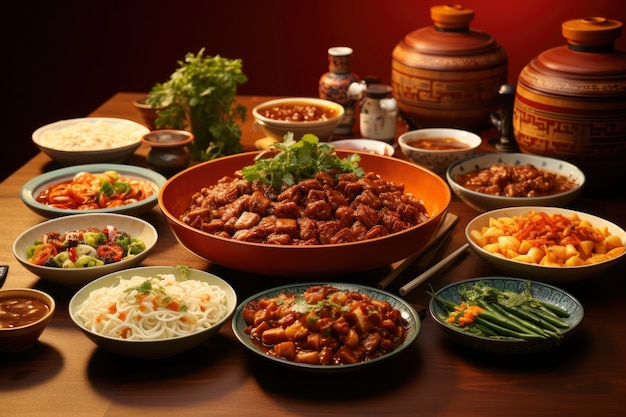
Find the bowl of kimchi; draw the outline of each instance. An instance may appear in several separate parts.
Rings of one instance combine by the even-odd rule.
[[[613,267],[626,257],[626,231],[619,226],[603,218],[587,213],[564,208],[543,206],[522,206],[504,208],[488,211],[472,219],[466,226],[465,233],[469,245],[481,258],[509,276],[523,278],[531,277],[535,280],[555,285],[567,284],[598,276],[607,269]]]
[[[266,213],[264,222],[271,222],[278,217],[276,233],[271,234],[272,244],[254,238],[256,233],[268,235],[268,229],[246,225],[256,208],[245,207],[246,196],[234,197],[238,190],[228,188],[221,180],[226,176],[234,176],[243,168],[253,164],[259,152],[249,152],[221,158],[196,165],[170,178],[159,192],[159,205],[172,231],[182,245],[196,255],[218,265],[236,270],[265,275],[300,277],[342,275],[385,267],[410,255],[422,248],[432,238],[447,212],[451,199],[451,192],[444,180],[431,171],[400,159],[363,152],[337,150],[336,154],[341,157],[357,154],[360,158],[359,164],[364,171],[374,173],[381,179],[401,186],[404,195],[410,194],[412,199],[420,200],[427,217],[422,222],[397,232],[376,234],[370,239],[355,240],[352,235],[365,227],[366,233],[372,231],[349,216],[343,218],[345,224],[337,219],[337,210],[330,209],[328,214],[334,212],[335,220],[320,220],[319,212],[317,218],[295,219],[296,214],[283,212],[284,207],[295,207],[291,204],[278,205],[275,201],[266,207],[277,216]],[[211,230],[213,225],[197,226],[181,220],[201,189],[215,185],[219,180],[225,188],[220,200],[232,199],[232,213],[225,213],[225,223],[241,230],[235,238]],[[403,209],[402,203],[389,200],[385,209],[380,211],[372,208],[361,210],[381,217],[391,209]],[[318,237],[332,236],[314,244],[304,239],[305,229],[307,234],[318,234]],[[205,215],[218,221],[216,213],[210,213],[212,203],[206,200]],[[356,181],[349,187],[355,192],[362,186]],[[361,223],[370,224],[369,219],[361,217]],[[323,201],[312,206],[326,206]],[[362,179],[361,183],[367,183],[370,179]],[[363,193],[360,198],[365,198],[369,193]],[[297,188],[287,192],[298,193]],[[293,186],[305,187],[305,183]],[[344,208],[339,211],[350,212]]]
[[[152,170],[123,164],[86,164],[62,168],[45,173],[30,180],[23,185],[20,191],[20,198],[32,211],[44,217],[49,218],[89,212],[95,213],[142,214],[157,205],[158,191],[166,180],[164,176]]]
[[[13,255],[30,272],[46,280],[71,287],[81,286],[103,275],[139,265],[150,254],[158,239],[158,234],[155,228],[148,222],[133,216],[111,213],[88,213],[55,218],[39,223],[20,234],[13,243]]]

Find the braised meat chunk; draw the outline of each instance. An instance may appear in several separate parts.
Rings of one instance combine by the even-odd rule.
[[[409,193],[404,193],[404,185],[386,181],[371,171],[360,178],[352,173],[340,175],[336,178],[325,172],[321,172],[315,177],[278,190],[258,181],[248,183],[237,173],[232,177],[224,177],[212,186],[203,188],[193,195],[187,209],[179,218],[187,224],[208,233],[249,242],[283,245],[312,245],[344,243],[370,239],[401,231],[423,222],[429,217],[420,199]]]

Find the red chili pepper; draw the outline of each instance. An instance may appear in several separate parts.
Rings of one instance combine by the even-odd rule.
[[[76,247],[71,247],[68,249],[69,259],[72,262],[76,262],[78,255],[77,257],[77,252]]]
[[[31,263],[38,265],[43,265],[46,261],[48,259],[55,256],[57,254],[57,250],[54,245],[47,243],[37,245],[34,251],[31,259]]]

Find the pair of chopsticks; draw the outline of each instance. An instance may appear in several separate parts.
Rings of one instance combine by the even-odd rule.
[[[457,216],[451,213],[447,213],[438,230],[435,235],[426,246],[414,254],[407,258],[396,268],[381,280],[377,285],[377,288],[384,289],[407,269],[411,265],[417,260],[420,259],[421,266],[426,267],[439,250],[445,241],[447,237],[451,234],[454,227],[458,220]]]

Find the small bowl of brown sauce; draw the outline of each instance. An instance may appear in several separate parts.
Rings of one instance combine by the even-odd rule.
[[[0,290],[0,352],[16,352],[26,350],[35,344],[51,320],[55,309],[55,301],[51,296],[39,290],[27,288],[20,288],[16,289],[6,289]]]
[[[412,162],[427,168],[442,176],[444,176],[447,169],[452,163],[476,153],[483,140],[476,134],[465,130],[450,128],[426,128],[409,131],[399,136],[398,143],[404,155]]]
[[[472,156],[453,163],[446,172],[446,178],[450,187],[457,196],[468,205],[481,212],[507,207],[530,206],[539,206],[564,207],[576,198],[582,191],[585,181],[585,175],[579,168],[568,162],[558,159],[542,156],[520,153],[487,153]]]
[[[298,97],[283,98],[266,101],[254,107],[252,113],[255,119],[254,128],[260,130],[271,139],[281,142],[287,133],[292,132],[295,140],[299,140],[304,134],[314,134],[323,142],[329,141],[334,130],[340,123],[344,115],[345,111],[342,105],[325,99]]]

